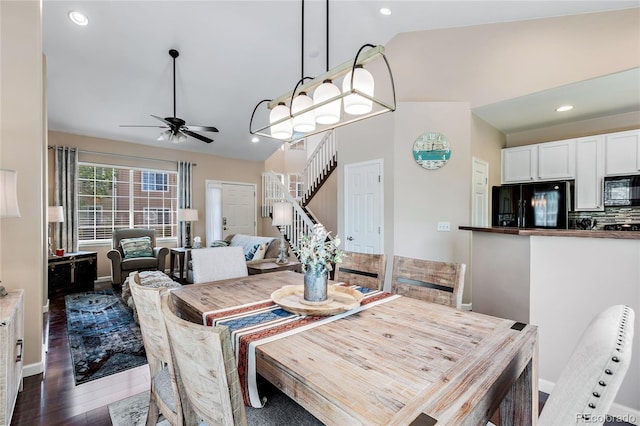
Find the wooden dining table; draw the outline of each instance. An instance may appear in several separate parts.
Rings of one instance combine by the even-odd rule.
[[[537,368],[537,327],[508,320],[403,297],[389,297],[387,301],[331,322],[256,346],[256,372],[276,386],[324,423],[330,425],[484,425],[498,408],[500,413],[500,425],[535,425],[538,415]],[[272,292],[286,285],[302,285],[304,275],[290,271],[285,271],[186,286],[172,291],[172,299],[179,314],[184,318],[197,323],[203,323],[203,313],[269,299]]]

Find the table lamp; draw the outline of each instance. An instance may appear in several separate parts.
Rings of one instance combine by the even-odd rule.
[[[273,204],[272,225],[278,227],[279,227],[281,238],[279,255],[275,262],[278,264],[287,264],[289,261],[286,251],[286,244],[284,236],[285,231],[284,226],[291,226],[293,222],[293,207],[291,203],[285,202]]]
[[[191,248],[191,221],[198,221],[198,213],[197,209],[184,208],[178,210],[178,220],[185,222],[185,229],[186,233],[185,238],[185,243],[184,248]]]
[[[54,234],[54,224],[64,222],[64,212],[62,206],[49,206],[48,209],[47,220],[49,224],[49,234],[48,241],[49,255],[54,256],[55,254],[53,250],[52,243],[52,238]]]

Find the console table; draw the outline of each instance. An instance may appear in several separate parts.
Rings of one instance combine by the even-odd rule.
[[[94,282],[97,277],[97,252],[79,251],[68,253],[62,256],[50,256],[48,259],[48,294],[49,298],[59,295],[85,291],[92,291],[94,288]]]
[[[249,275],[254,275],[274,272],[285,271],[289,271],[302,272],[302,266],[300,262],[292,260],[287,263],[283,264],[278,264],[273,261],[263,261],[249,262],[247,265]]]

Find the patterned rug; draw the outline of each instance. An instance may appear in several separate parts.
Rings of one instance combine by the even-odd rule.
[[[98,291],[74,294],[65,296],[68,336],[74,370],[75,381],[77,385],[146,364],[147,362],[140,330],[129,311],[118,296],[114,295],[112,290],[102,290]]]
[[[149,404],[149,391],[146,391],[108,405],[109,412],[113,426],[143,426],[146,424],[147,412]],[[159,426],[170,426],[169,422],[161,416],[157,424]]]

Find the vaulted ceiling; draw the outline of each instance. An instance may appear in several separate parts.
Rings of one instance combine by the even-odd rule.
[[[50,130],[259,161],[267,158],[281,145],[279,141],[263,137],[258,143],[251,143],[249,121],[253,108],[261,99],[274,98],[292,89],[301,74],[302,53],[304,58],[304,75],[315,76],[326,70],[325,1],[309,0],[305,2],[304,50],[301,45],[301,1],[69,1],[45,0],[43,8],[43,42],[47,63],[47,90],[48,126]],[[594,12],[639,6],[637,1],[362,1],[333,0],[329,4],[329,67],[333,67],[354,57],[358,48],[365,43],[385,44],[397,34],[405,32]],[[162,129],[155,127],[119,127],[131,124],[155,126],[161,124],[150,115],[168,117],[173,115],[172,82],[172,64],[168,49],[178,49],[181,55],[176,59],[177,115],[193,125],[218,127],[220,133],[201,133],[214,138],[214,143],[206,144],[192,138],[178,145],[156,140]],[[484,110],[488,121],[505,131],[538,124],[522,122],[523,118],[506,117],[511,107]],[[73,9],[88,16],[89,24],[83,27],[72,24],[67,15]],[[391,9],[391,15],[385,16],[378,11],[383,5]]]

